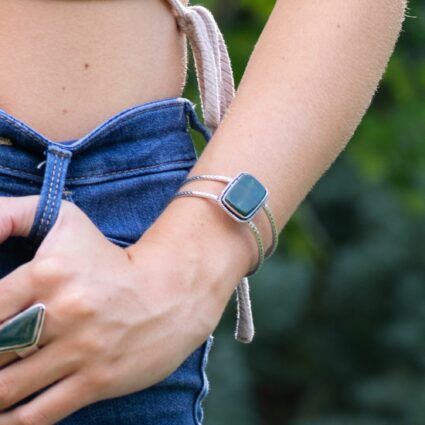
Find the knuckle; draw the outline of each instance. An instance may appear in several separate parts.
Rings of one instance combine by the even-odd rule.
[[[50,422],[48,418],[43,412],[37,411],[31,411],[25,409],[16,412],[16,425],[50,425]]]
[[[70,318],[74,319],[74,315],[79,303],[79,296],[74,290],[73,292],[66,294],[66,296],[62,295],[56,302],[55,310],[57,311],[59,316],[65,318]]]
[[[90,298],[81,294],[81,296],[79,296],[79,303],[77,312],[79,317],[86,318],[93,317],[96,313],[97,309],[96,308],[95,301]]]
[[[94,302],[83,293],[77,290],[67,294],[62,303],[61,308],[61,314],[67,315],[76,319],[86,319],[92,317],[96,314],[96,306]]]
[[[66,317],[71,317],[74,319],[84,319],[92,317],[96,314],[96,307],[93,301],[84,294],[77,290],[74,290],[63,297],[58,308],[60,314]]]
[[[47,257],[34,262],[32,269],[32,276],[35,281],[52,282],[56,282],[60,279],[62,279],[69,274],[70,270],[69,262],[59,257]]]

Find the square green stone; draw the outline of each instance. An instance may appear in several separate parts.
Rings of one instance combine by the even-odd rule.
[[[249,220],[262,206],[267,197],[267,190],[255,177],[248,173],[241,173],[229,186],[224,192],[222,196],[222,203],[235,215],[242,220]]]

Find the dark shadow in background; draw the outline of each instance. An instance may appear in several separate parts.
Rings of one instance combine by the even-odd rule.
[[[383,82],[366,116],[352,141],[307,197],[281,234],[279,251],[251,281],[254,313],[258,331],[252,345],[243,345],[233,341],[235,303],[233,299],[218,329],[208,368],[211,390],[205,402],[207,425],[425,425],[425,4],[419,0],[412,0],[402,35]],[[273,5],[273,1],[244,0],[230,3],[216,0],[201,2],[213,11],[225,35],[233,62],[237,83],[240,79],[254,45]],[[185,96],[198,101],[192,65]]]

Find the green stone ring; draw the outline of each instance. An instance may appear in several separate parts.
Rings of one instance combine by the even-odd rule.
[[[26,309],[0,324],[0,353],[11,352],[16,352],[20,357],[24,357],[38,350],[37,344],[40,337],[44,321],[46,306],[41,303],[37,303]]]

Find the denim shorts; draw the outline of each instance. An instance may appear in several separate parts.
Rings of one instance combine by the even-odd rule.
[[[21,121],[0,109],[0,196],[12,197],[41,194],[35,220],[29,238],[14,237],[0,245],[0,279],[32,258],[37,248],[56,220],[62,199],[68,200],[82,209],[105,236],[114,243],[123,247],[133,244],[156,219],[178,189],[198,158],[190,131],[190,127],[202,134],[207,143],[212,134],[198,117],[193,103],[185,98],[177,97],[158,100],[128,108],[114,115],[80,139],[68,140],[61,143],[51,141]],[[211,334],[207,340],[188,357],[175,372],[154,386],[128,395],[96,402],[81,409],[58,423],[64,425],[186,425],[201,424],[204,416],[202,403],[209,390],[206,367],[213,338]],[[36,393],[12,406],[20,405],[36,397]]]

